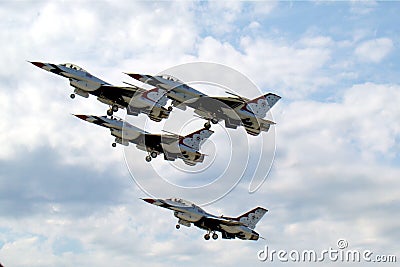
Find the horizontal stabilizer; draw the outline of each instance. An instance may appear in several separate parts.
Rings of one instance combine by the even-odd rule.
[[[200,146],[202,143],[204,141],[211,136],[214,132],[208,129],[204,128],[203,128],[184,137],[180,140],[180,144],[187,146],[197,151],[200,150]]]

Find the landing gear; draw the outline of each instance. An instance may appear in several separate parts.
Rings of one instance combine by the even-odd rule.
[[[70,98],[73,99],[75,98],[75,94],[71,93],[73,94],[70,94]]]
[[[180,224],[176,224],[175,228],[176,226],[176,229],[180,229]]]
[[[218,122],[219,121],[215,118],[211,118],[213,119],[209,119],[204,125],[204,126],[208,131],[211,127],[211,123],[213,124],[217,124]]]
[[[116,147],[116,143],[112,143],[112,147]]]
[[[118,109],[119,109],[117,105],[112,105],[107,111],[107,115],[111,117],[112,115],[113,117],[113,113],[118,111]]]
[[[148,163],[149,162],[152,160],[151,156],[146,156],[145,159]]]
[[[218,235],[219,234],[215,233],[215,231],[208,230],[208,232],[204,235],[204,239],[207,240],[211,239],[210,238],[211,236],[213,240],[217,240],[218,239]]]
[[[152,158],[156,158],[158,154],[156,153],[158,152],[152,151],[150,154],[150,155]]]
[[[171,107],[170,105],[167,109],[168,111],[172,111],[173,109],[172,105]]]

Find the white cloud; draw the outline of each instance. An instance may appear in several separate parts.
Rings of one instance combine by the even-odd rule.
[[[350,2],[351,7],[350,8],[350,12],[356,15],[367,15],[374,11],[376,8],[378,4],[377,2],[372,0],[370,1],[369,1],[354,0]]]
[[[388,56],[388,54],[392,51],[394,47],[393,42],[390,38],[377,38],[379,39],[375,39],[367,41],[366,41],[357,46],[355,50],[355,54],[358,58],[360,61],[365,62],[377,63],[381,62],[384,58]]]
[[[217,35],[223,35],[236,30],[234,23],[239,17],[243,7],[243,2],[237,1],[211,1],[207,3],[206,9],[201,12],[203,17],[202,21],[209,31]],[[221,19],[216,20],[215,17],[219,17]]]
[[[230,43],[223,43],[211,37],[206,38],[199,44],[199,59],[207,61],[213,61],[216,57],[221,62],[236,69],[249,76],[262,88],[269,88],[264,90],[273,90],[279,92],[283,92],[284,96],[295,98],[303,97],[316,90],[320,86],[328,85],[334,83],[331,79],[322,74],[316,75],[329,61],[331,57],[331,52],[330,48],[326,46],[330,40],[322,38],[313,40],[313,46],[297,45],[291,44],[281,41],[258,38],[254,38],[245,36],[241,38],[241,46],[243,53],[237,50]]]
[[[129,80],[121,71],[155,73],[173,65],[198,60],[213,61],[230,66],[248,75],[262,88],[286,96],[273,108],[278,147],[276,161],[266,182],[256,194],[248,195],[248,176],[228,196],[204,208],[212,213],[236,216],[258,205],[265,206],[270,210],[256,228],[273,248],[326,248],[334,245],[338,237],[348,237],[351,246],[374,249],[378,252],[398,252],[398,190],[399,128],[396,122],[398,117],[399,85],[390,81],[386,83],[353,82],[361,76],[354,61],[336,62],[334,58],[339,48],[351,55],[354,43],[371,38],[371,32],[362,28],[353,40],[338,40],[323,31],[311,36],[300,33],[298,40],[287,40],[284,29],[272,24],[274,4],[212,3],[149,3],[109,2],[57,3],[49,2],[4,4],[1,17],[5,30],[0,33],[1,39],[9,41],[3,47],[3,63],[0,67],[0,105],[3,118],[0,122],[0,192],[0,206],[4,211],[0,221],[0,261],[6,266],[92,266],[127,265],[154,266],[177,265],[254,265],[258,263],[256,253],[265,243],[234,240],[203,241],[204,232],[194,227],[174,230],[176,219],[171,212],[147,204],[136,198],[145,196],[127,175],[121,152],[110,147],[112,139],[107,130],[74,118],[70,113],[104,114],[106,107],[93,98],[69,100],[70,89],[66,80],[36,68],[24,60],[44,60],[56,63],[71,61],[112,83]],[[381,62],[395,47],[390,37],[367,41],[359,45],[354,52],[361,62]],[[331,85],[340,88],[332,102],[311,101],[308,97],[311,93],[323,94],[322,87]],[[143,160],[144,152],[131,160],[139,173],[150,180],[148,167]],[[265,15],[270,16],[272,28],[277,28],[283,35],[278,39],[263,34]],[[347,71],[344,75],[349,87],[336,80],[336,73],[327,72],[331,61]],[[201,36],[204,32],[232,36],[236,39]],[[189,180],[186,175],[165,169],[167,175]],[[208,195],[191,195],[190,200],[202,202]],[[238,24],[253,28],[254,32],[242,32]],[[222,144],[222,133],[211,137],[218,144]],[[244,96],[253,96],[247,88],[241,88]],[[142,118],[131,118],[137,124]],[[258,136],[251,140],[257,145]],[[163,192],[166,196],[174,192]]]
[[[311,36],[307,36],[298,41],[302,46],[309,47],[328,47],[332,45],[333,45],[333,41],[331,37],[325,36],[315,36],[309,37]]]

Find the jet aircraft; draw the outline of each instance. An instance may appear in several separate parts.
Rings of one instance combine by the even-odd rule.
[[[111,144],[114,148],[117,143],[128,146],[130,142],[135,144],[138,149],[148,152],[148,156],[144,157],[146,161],[149,162],[160,154],[164,153],[164,160],[173,161],[178,158],[182,159],[186,165],[193,166],[204,161],[205,155],[199,152],[201,146],[204,141],[211,136],[214,132],[208,129],[201,129],[185,136],[181,136],[174,134],[152,134],[136,127],[121,119],[115,117],[109,118],[106,116],[80,115],[73,115],[81,119],[110,129],[111,135],[115,137],[115,142]]]
[[[74,99],[76,94],[86,98],[88,98],[90,94],[96,96],[99,101],[106,104],[110,107],[107,111],[107,115],[111,116],[120,108],[127,108],[127,114],[136,116],[141,113],[147,114],[149,118],[155,121],[160,121],[165,118],[168,118],[171,110],[167,110],[164,106],[166,105],[168,100],[164,93],[164,91],[157,88],[146,90],[133,85],[127,86],[114,86],[94,76],[79,66],[69,63],[56,65],[56,64],[37,62],[29,62],[34,65],[45,70],[69,79],[70,85],[75,88],[73,93],[69,96]]]
[[[178,218],[178,224],[176,225],[176,229],[180,229],[181,224],[189,228],[192,224],[208,232],[204,236],[205,240],[209,240],[211,236],[214,240],[218,238],[217,231],[221,232],[222,239],[231,239],[238,238],[244,240],[258,240],[260,236],[258,233],[253,230],[258,222],[264,215],[267,211],[267,209],[260,207],[255,208],[235,218],[220,216],[216,216],[206,212],[198,206],[188,201],[179,198],[161,199],[144,198],[143,200],[151,204],[168,209],[173,210],[175,218]]]
[[[172,105],[181,109],[185,110],[187,106],[193,108],[195,113],[202,118],[207,120],[204,127],[209,128],[211,127],[210,121],[215,124],[224,119],[226,128],[236,129],[239,126],[243,126],[248,134],[256,136],[262,131],[268,132],[270,125],[276,124],[269,120],[263,119],[269,111],[281,97],[272,93],[268,93],[251,100],[228,92],[234,97],[211,97],[193,88],[176,78],[169,75],[163,75],[155,76],[129,73],[125,73],[131,77],[142,82],[165,90],[168,98],[172,100]]]

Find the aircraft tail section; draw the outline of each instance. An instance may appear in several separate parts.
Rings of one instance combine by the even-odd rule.
[[[266,114],[269,110],[271,108],[278,102],[281,97],[275,94],[271,93],[266,94],[258,97],[247,102],[243,108],[255,114],[257,117],[262,118],[266,116]]]
[[[275,94],[271,93],[268,93],[262,96],[267,101],[269,108],[272,108],[281,98],[281,97]]]
[[[188,135],[182,138],[179,143],[182,145],[189,147],[192,149],[197,151],[200,150],[200,147],[202,143],[214,133],[214,132],[208,129],[204,128],[203,128]]]
[[[261,219],[265,214],[267,211],[267,209],[261,207],[257,207],[250,211],[249,211],[238,217],[236,219],[251,229],[254,229],[256,225]]]

